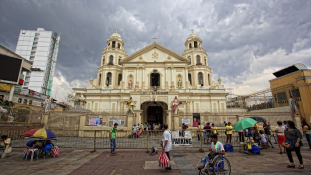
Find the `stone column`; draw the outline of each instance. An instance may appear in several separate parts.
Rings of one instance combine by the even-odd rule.
[[[128,130],[130,130],[131,132],[132,128],[133,124],[134,126],[134,114],[127,114],[127,118],[128,122],[127,120],[127,126]]]
[[[124,111],[124,101],[121,101],[120,104],[120,110],[122,114]]]
[[[187,113],[190,113],[190,102],[188,101],[186,101],[186,109]]]
[[[180,130],[179,119],[179,115],[173,115],[174,117],[174,128],[173,126],[174,130]]]
[[[146,89],[145,88],[145,68],[143,68],[142,71],[142,90]]]
[[[165,67],[165,89],[169,89],[168,84],[168,78],[167,69],[169,68]]]
[[[84,135],[84,130],[85,124],[86,116],[80,116],[79,131],[79,137],[83,137]]]
[[[172,114],[171,110],[166,110],[166,112],[168,115],[166,117],[166,122],[164,122],[168,125],[168,129],[172,130],[173,129],[171,124],[172,122],[172,118],[171,114]]]
[[[125,89],[126,87],[125,82],[126,84],[126,78],[125,69],[123,69],[122,72],[122,89]]]

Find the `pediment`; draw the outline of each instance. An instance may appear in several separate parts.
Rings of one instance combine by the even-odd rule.
[[[186,58],[175,52],[157,43],[153,43],[132,54],[122,61],[122,63],[137,62],[190,62]]]

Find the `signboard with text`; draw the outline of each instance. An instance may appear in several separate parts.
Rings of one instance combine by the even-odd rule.
[[[191,131],[183,131],[185,132],[180,131],[176,130],[178,131],[172,131],[172,142],[173,146],[192,146],[192,140]]]
[[[189,124],[190,124],[190,119],[182,119],[182,123]]]
[[[116,122],[118,125],[121,125],[121,119],[114,119],[113,122],[113,126]]]

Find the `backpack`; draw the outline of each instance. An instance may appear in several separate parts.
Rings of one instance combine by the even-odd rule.
[[[33,146],[36,142],[37,141],[31,140],[27,142],[26,145],[28,147],[33,147]]]
[[[258,146],[254,145],[252,145],[252,152],[256,154],[260,154],[260,150]]]
[[[228,144],[224,145],[225,152],[233,152],[233,145],[229,145]]]

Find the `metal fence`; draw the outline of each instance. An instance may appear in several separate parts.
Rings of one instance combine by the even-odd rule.
[[[110,149],[110,139],[109,135],[110,131],[94,130],[87,130],[83,131],[75,130],[54,130],[50,130],[54,133],[58,140],[52,141],[55,145],[61,148],[90,148],[94,150],[99,149]],[[117,149],[143,149],[150,150],[152,147],[161,148],[160,144],[162,140],[163,136],[163,130],[152,130],[150,131],[144,131],[138,135],[133,133],[133,131],[120,131],[116,132],[117,144]],[[204,133],[194,130],[190,130],[191,136],[191,144],[185,145],[181,145],[176,146],[173,142],[173,149],[183,147],[187,147],[198,148],[202,150],[210,147],[210,138],[208,144],[204,143]],[[33,138],[26,138],[20,137],[23,133],[27,131],[26,129],[21,129],[19,130],[0,130],[0,135],[8,135],[12,140],[12,147],[26,147],[26,143]],[[231,143],[234,147],[240,146],[239,141],[237,132],[233,131]],[[226,143],[226,139],[225,130],[217,130],[218,134],[218,140],[224,144]],[[207,141],[208,135],[207,133],[207,137],[205,141]]]

